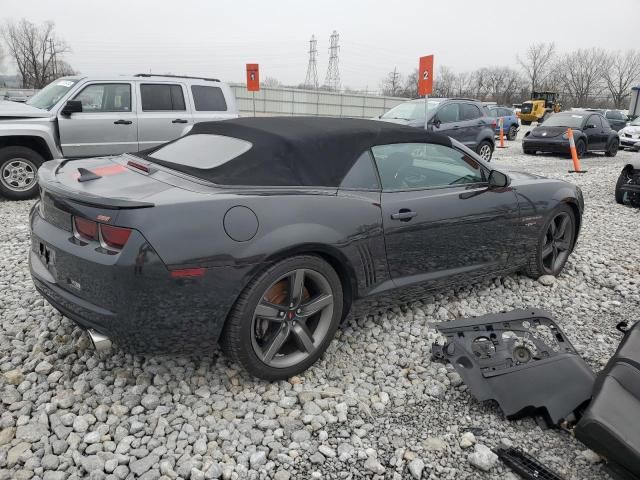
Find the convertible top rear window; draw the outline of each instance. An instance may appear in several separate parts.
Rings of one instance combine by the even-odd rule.
[[[248,141],[226,136],[207,134],[196,134],[181,138],[160,148],[149,155],[150,158],[188,167],[203,169],[210,169],[221,165],[243,154],[252,148],[252,144]]]

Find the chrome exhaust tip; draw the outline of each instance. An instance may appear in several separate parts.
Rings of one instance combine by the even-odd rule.
[[[101,334],[92,329],[88,329],[87,331],[93,345],[97,353],[103,353],[108,351],[112,348],[112,343],[110,339],[104,335]]]

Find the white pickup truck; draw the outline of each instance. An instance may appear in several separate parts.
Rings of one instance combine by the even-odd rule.
[[[24,103],[0,101],[0,195],[10,199],[20,200],[37,196],[37,170],[44,161],[60,158],[79,158],[112,155],[148,149],[179,137],[193,124],[198,122],[234,118],[239,116],[234,95],[228,85],[215,79],[164,75],[139,74],[135,76],[93,77],[65,77],[54,81]]]

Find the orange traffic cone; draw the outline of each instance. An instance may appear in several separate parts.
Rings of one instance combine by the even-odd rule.
[[[579,160],[576,149],[572,129],[568,127],[567,133],[569,140],[571,155],[573,163],[574,169],[567,172],[571,173],[586,173],[586,170],[581,170],[580,160]]]
[[[499,131],[499,137],[500,143],[498,147],[496,148],[507,148],[504,143],[504,128],[503,130],[504,124],[504,117],[500,117],[498,121],[499,123],[500,130]]]

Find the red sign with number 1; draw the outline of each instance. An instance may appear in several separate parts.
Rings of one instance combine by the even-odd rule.
[[[419,64],[418,77],[418,92],[420,96],[424,96],[428,95],[432,93],[433,85],[433,71],[434,57],[435,56],[431,55],[420,57]]]

